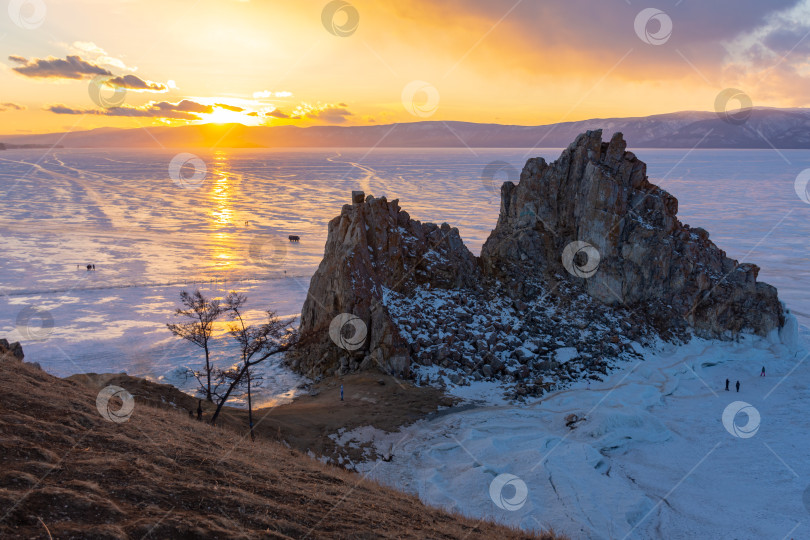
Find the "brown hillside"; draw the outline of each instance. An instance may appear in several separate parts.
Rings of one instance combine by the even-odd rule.
[[[354,538],[531,538],[526,534],[489,523],[463,518],[422,504],[416,497],[385,488],[356,474],[322,464],[271,440],[253,443],[235,431],[199,423],[182,411],[154,407],[137,398],[130,421],[118,424],[105,420],[96,409],[96,393],[87,386],[54,377],[18,360],[2,359],[0,363],[0,538]]]
[[[254,410],[255,431],[258,438],[280,441],[305,453],[309,451],[334,459],[341,455],[355,462],[362,458],[362,449],[338,447],[329,436],[342,428],[347,430],[370,425],[378,429],[393,432],[444,407],[452,407],[458,400],[434,388],[420,387],[384,374],[361,373],[337,377],[330,377],[312,385],[308,393],[299,396],[291,403]],[[67,379],[87,386],[95,393],[106,386],[113,385],[125,388],[138,400],[157,407],[186,411],[196,411],[198,400],[167,384],[160,384],[124,374],[91,374],[71,375]],[[244,434],[248,433],[248,410],[225,406],[217,424]],[[212,403],[202,402],[204,420],[209,420],[215,408]],[[339,400],[341,384],[345,390],[345,400]]]

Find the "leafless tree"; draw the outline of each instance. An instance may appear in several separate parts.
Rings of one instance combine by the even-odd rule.
[[[174,334],[202,348],[205,354],[205,364],[202,370],[192,371],[205,395],[207,401],[212,402],[215,390],[212,386],[212,377],[214,369],[210,356],[209,344],[212,336],[214,323],[224,312],[220,301],[215,299],[208,299],[198,290],[192,294],[184,290],[180,293],[182,308],[176,309],[175,314],[191,320],[189,322],[171,323],[167,324],[168,329]]]
[[[230,292],[222,304],[222,309],[228,312],[233,322],[229,325],[229,333],[239,345],[241,354],[240,363],[229,375],[226,390],[218,399],[216,410],[211,419],[211,424],[215,423],[222,408],[235,390],[243,385],[247,388],[250,436],[255,439],[253,428],[251,384],[251,368],[280,353],[290,350],[297,342],[297,332],[292,328],[295,318],[284,320],[279,318],[273,310],[266,310],[267,322],[253,325],[246,324],[243,315],[243,310],[248,298],[242,294]]]

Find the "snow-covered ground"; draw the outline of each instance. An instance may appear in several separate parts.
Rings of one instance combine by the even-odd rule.
[[[695,340],[680,348],[666,344],[599,383],[581,383],[524,406],[489,404],[417,423],[397,433],[387,434],[365,428],[342,434],[337,440],[349,444],[373,440],[378,454],[393,459],[356,464],[357,469],[377,479],[418,494],[426,502],[529,529],[552,528],[576,538],[810,538],[810,510],[802,501],[810,482],[810,433],[806,429],[810,399],[810,372],[805,362],[806,351],[793,344],[785,346],[776,335],[766,339],[747,336],[737,344]],[[738,400],[754,407],[761,417],[757,431],[747,439],[734,435],[723,426],[724,410]],[[506,474],[515,476],[500,491],[494,479]],[[743,430],[749,421],[744,410],[733,421]],[[570,413],[585,419],[568,428],[565,423]],[[731,392],[723,391],[726,377],[731,380]],[[484,382],[462,390],[468,394]],[[735,392],[734,383],[740,380],[740,393]],[[764,364],[767,377],[758,376]]]
[[[55,374],[120,371],[171,382],[191,392],[193,384],[178,377],[183,367],[199,365],[200,353],[165,330],[181,290],[198,287],[215,296],[234,289],[249,294],[252,321],[270,306],[284,316],[299,313],[311,275],[322,255],[327,223],[349,199],[352,188],[400,199],[402,207],[418,220],[451,222],[476,254],[498,217],[498,196],[480,175],[487,163],[502,159],[520,170],[527,156],[524,150],[341,150],[221,150],[203,154],[209,173],[199,190],[185,190],[167,178],[172,151],[57,150],[43,157],[40,151],[0,152],[0,249],[0,337],[23,342],[27,358]],[[480,381],[452,390],[478,402],[479,407],[445,414],[386,436],[368,429],[334,434],[342,442],[376,439],[378,452],[392,460],[356,465],[371,475],[418,494],[426,501],[528,528],[551,526],[576,538],[810,538],[810,434],[807,429],[810,371],[802,349],[748,337],[740,343],[694,341],[680,348],[664,345],[614,372],[601,382],[580,383],[522,406],[503,402],[503,390]],[[810,207],[796,196],[793,179],[810,164],[809,151],[639,150],[652,180],[678,197],[681,220],[710,231],[712,239],[732,257],[761,265],[760,279],[772,283],[803,326],[810,324]],[[736,400],[748,403],[760,414],[760,427],[751,438],[734,437],[723,425],[723,411]],[[265,366],[264,404],[290,397],[302,380],[275,362]],[[233,362],[233,351],[220,329],[214,352],[218,363]],[[725,378],[742,383],[740,393],[723,391]],[[564,424],[569,413],[586,418],[571,429]],[[810,333],[801,326],[801,348],[810,351]],[[538,150],[531,154],[556,159],[557,150]],[[301,234],[301,244],[286,244],[286,234]],[[76,267],[95,262],[96,273]],[[743,427],[747,417],[740,412],[736,422]],[[757,376],[765,364],[767,377]]]

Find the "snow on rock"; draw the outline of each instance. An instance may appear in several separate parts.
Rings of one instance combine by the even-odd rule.
[[[576,347],[563,347],[555,350],[555,358],[558,363],[564,364],[574,359],[579,355],[578,351]]]
[[[597,379],[625,361],[637,358],[639,353],[620,334],[628,332],[617,321],[634,318],[633,312],[602,306],[591,306],[585,297],[578,297],[563,311],[558,309],[559,301],[547,295],[525,303],[513,300],[507,296],[488,296],[479,291],[467,289],[455,290],[419,286],[407,295],[383,288],[383,302],[401,336],[410,348],[413,377],[419,384],[445,386],[466,386],[477,381],[499,381],[507,397],[520,399],[540,395],[553,388],[560,388],[575,380],[591,377]],[[655,339],[644,335],[644,325],[638,320],[633,335],[640,340]],[[424,368],[438,366],[438,370],[429,371]]]

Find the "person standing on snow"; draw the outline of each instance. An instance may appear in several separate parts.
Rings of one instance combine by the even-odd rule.
[[[741,382],[737,381],[735,387],[736,385],[736,391],[739,392],[740,387],[740,383]]]
[[[725,391],[729,391],[729,386],[730,382],[729,379],[726,379],[725,384]]]
[[[763,377],[765,376],[765,368],[763,365],[760,376]]]

